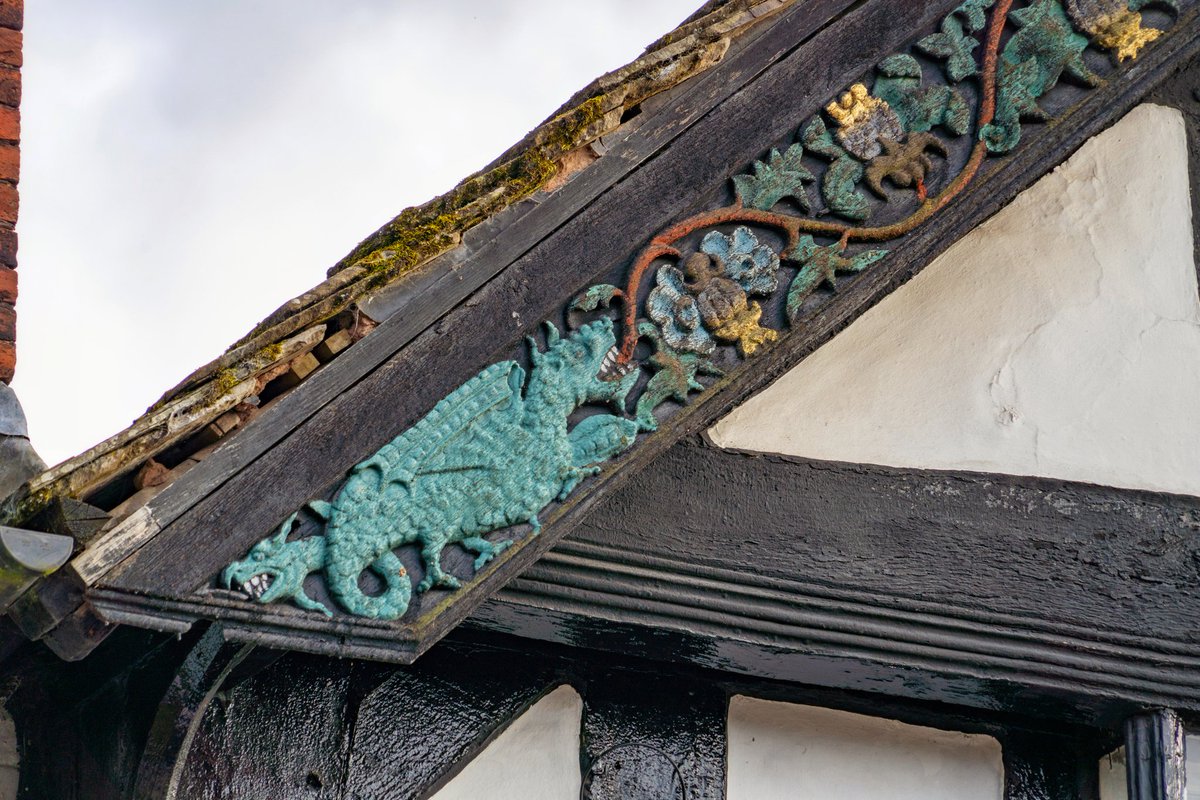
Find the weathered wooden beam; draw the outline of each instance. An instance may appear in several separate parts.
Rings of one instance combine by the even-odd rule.
[[[347,469],[416,421],[484,364],[519,356],[517,339],[538,321],[561,319],[565,289],[595,282],[621,283],[637,250],[669,221],[728,202],[729,165],[746,163],[772,143],[791,140],[800,124],[839,88],[862,76],[878,59],[934,25],[953,4],[923,7],[898,22],[893,3],[865,3],[762,72],[546,238],[526,243],[530,249],[465,302],[383,364],[363,365],[363,380],[304,419],[286,439],[278,440],[253,463],[203,498],[190,497],[186,514],[166,513],[168,502],[148,507],[147,525],[118,530],[103,545],[112,559],[81,558],[75,571],[87,583],[97,583],[109,565],[124,560],[90,596],[110,620],[175,627],[208,615],[226,620],[232,636],[267,637],[275,644],[340,654],[411,660],[459,622],[472,607],[530,565],[599,501],[657,458],[673,441],[702,429],[812,351],[1127,108],[1197,47],[1196,3],[1185,3],[1173,27],[1131,68],[1095,90],[1066,86],[1045,102],[1056,124],[1026,129],[1023,149],[1004,159],[983,159],[975,182],[932,222],[903,235],[893,256],[815,309],[760,357],[732,365],[720,379],[567,500],[544,511],[540,537],[525,536],[458,592],[430,591],[413,600],[408,617],[396,623],[326,618],[286,608],[262,609],[215,585],[214,576],[313,496],[331,497]],[[874,647],[873,638],[902,643],[906,658],[928,664],[940,657],[924,643],[912,641],[912,620],[867,628],[863,617],[861,648]],[[1048,651],[1047,688],[1072,687],[1078,674],[1071,655]],[[1157,684],[1140,663],[1132,689],[1154,697]],[[387,324],[332,366],[366,356],[370,342]],[[1000,675],[1018,682],[1032,676],[1004,661]],[[479,315],[505,321],[478,335]],[[208,546],[198,553],[189,545],[202,538]],[[940,627],[936,615],[921,620]]]
[[[1127,781],[1129,800],[1185,800],[1185,790],[1187,779],[1184,754],[1185,732],[1179,716],[1170,710],[1159,710],[1136,715],[1127,720],[1125,728]]]
[[[744,87],[766,66],[855,5],[855,0],[807,0],[754,32],[716,68],[684,84],[668,105],[640,115],[601,161],[541,202],[528,201],[506,212],[503,226],[483,225],[491,236],[476,236],[477,244],[449,260],[437,259],[397,285],[401,297],[392,299],[386,322],[355,346],[354,352],[338,359],[306,383],[304,391],[286,397],[242,435],[236,447],[224,448],[187,476],[171,485],[152,505],[153,528],[161,530],[290,435],[297,425],[336,399],[396,353],[445,314],[555,231],[589,204],[704,118],[708,112]],[[128,554],[145,542],[144,537],[121,540],[121,550]],[[80,573],[91,582],[94,572],[88,564]]]
[[[593,509],[574,533],[475,613],[472,625],[542,639],[622,650],[650,647],[653,657],[844,689],[888,685],[908,696],[974,705],[993,703],[998,692],[1026,698],[1040,694],[1089,708],[1083,716],[1114,720],[1139,705],[1164,704],[1200,709],[1200,647],[1188,633],[1200,614],[1198,498],[1104,487],[1058,480],[972,473],[901,469],[739,453],[683,442],[657,461],[655,467]],[[1042,704],[1050,714],[1062,707]]]
[[[209,705],[230,674],[254,649],[253,645],[226,643],[220,625],[214,625],[207,630],[187,656],[172,680],[158,708],[139,764],[134,796],[140,798],[162,798],[172,800],[179,797],[182,764],[181,757],[186,754]]]
[[[725,766],[728,697],[722,686],[706,681],[690,681],[653,672],[615,671],[593,675],[585,691],[581,742],[582,800],[625,800],[636,797],[683,798],[690,800],[725,800],[726,771]]]

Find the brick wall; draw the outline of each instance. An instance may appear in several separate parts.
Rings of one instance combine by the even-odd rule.
[[[15,365],[16,315],[15,305],[18,285],[16,267],[17,235],[15,230],[18,208],[19,142],[21,85],[23,0],[0,0],[0,382],[11,382]]]

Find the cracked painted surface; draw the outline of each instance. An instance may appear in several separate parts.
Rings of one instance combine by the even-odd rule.
[[[715,425],[709,433],[719,446],[808,457],[932,468],[971,469],[1062,478],[1120,486],[1200,494],[1200,423],[1194,411],[1200,392],[1200,306],[1193,258],[1185,128],[1178,110],[1144,104],[1086,144],[1077,153],[791,372]]]

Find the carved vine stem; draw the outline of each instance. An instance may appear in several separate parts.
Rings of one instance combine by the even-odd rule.
[[[965,189],[977,173],[987,153],[986,144],[980,139],[973,147],[966,165],[940,193],[925,200],[915,212],[899,222],[882,226],[859,226],[809,219],[743,207],[740,200],[728,206],[700,213],[684,220],[656,235],[639,254],[631,267],[627,287],[620,295],[624,304],[623,337],[617,363],[622,365],[631,362],[639,336],[636,325],[638,288],[653,262],[662,257],[680,257],[681,253],[674,245],[683,238],[701,229],[727,223],[749,223],[781,230],[787,237],[784,254],[794,249],[802,233],[839,237],[839,243],[843,248],[851,241],[884,241],[907,234],[932,217]],[[984,52],[981,79],[982,92],[978,111],[976,131],[993,121],[996,103],[996,75],[1000,41],[1012,0],[997,0],[990,23]]]

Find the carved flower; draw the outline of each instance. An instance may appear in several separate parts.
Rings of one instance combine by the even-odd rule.
[[[658,324],[668,345],[676,350],[708,355],[715,349],[717,339],[736,343],[742,356],[750,354],[761,344],[776,338],[776,333],[757,324],[763,309],[747,298],[752,295],[770,295],[777,287],[779,258],[769,247],[760,244],[750,229],[740,226],[729,236],[714,231],[704,236],[699,251],[687,259],[682,270],[672,265],[665,265],[657,271],[656,284],[647,301],[647,314]]]
[[[707,234],[702,241],[700,251],[718,259],[726,276],[738,283],[747,294],[765,296],[771,294],[778,286],[779,257],[770,247],[760,244],[752,231],[747,227],[739,226],[730,237],[715,231]]]
[[[878,155],[882,150],[881,139],[900,140],[905,133],[898,117],[885,101],[870,94],[864,84],[855,84],[837,100],[827,105],[826,111],[838,125],[837,138],[843,148],[862,161],[867,161]]]
[[[676,350],[693,352],[705,355],[711,354],[716,346],[715,341],[702,325],[696,298],[690,293],[683,274],[678,268],[665,264],[657,272],[656,283],[647,300],[647,312],[651,319],[660,325],[665,340]]]

